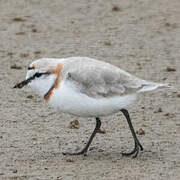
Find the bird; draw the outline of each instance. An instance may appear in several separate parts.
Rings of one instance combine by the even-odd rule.
[[[96,134],[100,131],[101,123],[101,119],[105,116],[114,114],[121,111],[127,121],[129,127],[134,141],[134,146],[132,150],[127,152],[123,152],[122,155],[136,158],[140,151],[144,150],[137,136],[131,121],[130,115],[128,109],[129,105],[133,103],[141,93],[154,90],[161,87],[169,87],[169,85],[164,83],[157,83],[141,79],[127,72],[116,66],[106,62],[87,57],[69,57],[67,58],[43,58],[33,61],[28,67],[26,78],[21,82],[16,84],[13,88],[21,88],[28,85],[48,103],[58,111],[76,116],[85,118],[92,117],[96,119],[96,125],[86,145],[81,151],[75,152],[63,152],[63,155],[86,155],[89,147]]]

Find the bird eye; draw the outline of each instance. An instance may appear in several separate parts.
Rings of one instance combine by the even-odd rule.
[[[39,77],[43,75],[43,73],[37,73],[39,72],[35,73],[34,77],[35,75],[35,77]]]

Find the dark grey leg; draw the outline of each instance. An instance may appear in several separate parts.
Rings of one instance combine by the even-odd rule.
[[[138,139],[134,130],[130,117],[128,111],[125,109],[121,109],[121,111],[124,115],[126,118],[130,129],[134,140],[135,146],[133,150],[131,152],[127,153],[122,153],[122,155],[127,156],[134,154],[133,157],[134,158],[136,158],[139,152],[139,147],[142,152],[143,148]]]
[[[100,128],[101,124],[100,118],[97,117],[96,120],[96,126],[94,130],[87,143],[85,147],[79,152],[72,153],[68,152],[63,152],[63,155],[79,155],[83,154],[85,157],[87,155],[87,151],[93,139]]]

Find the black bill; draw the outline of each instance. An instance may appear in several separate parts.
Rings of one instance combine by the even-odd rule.
[[[36,73],[31,77],[15,85],[13,88],[20,88],[18,89],[22,88],[36,78],[41,77],[39,76],[50,74],[48,72],[40,73],[36,72],[38,73]]]

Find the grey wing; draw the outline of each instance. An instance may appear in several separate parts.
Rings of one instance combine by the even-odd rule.
[[[88,62],[84,63],[79,63],[79,64],[76,62],[73,67],[73,63],[71,64],[71,68],[68,69],[68,73],[66,73],[66,79],[74,84],[79,91],[91,97],[110,97],[114,96],[127,94],[132,92],[135,91],[141,87],[142,83],[143,80],[137,78],[122,70],[115,66],[105,63],[91,63],[93,62],[89,63]]]
[[[81,92],[91,97],[104,97],[116,95],[121,94],[125,91],[125,88],[119,83],[117,83],[117,79],[116,78],[115,73],[103,73],[103,71],[94,71],[93,69],[89,69],[85,74],[78,72],[69,72],[68,75],[68,79],[73,82],[80,91]]]

